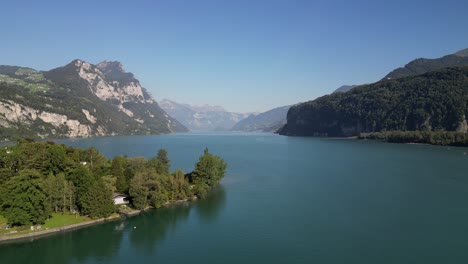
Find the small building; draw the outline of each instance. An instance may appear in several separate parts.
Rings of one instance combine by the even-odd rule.
[[[129,202],[126,196],[122,194],[118,193],[113,193],[113,201],[115,205],[125,205],[129,204]]]

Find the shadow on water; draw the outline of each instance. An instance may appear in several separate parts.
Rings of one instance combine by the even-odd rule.
[[[183,203],[185,204],[176,205],[143,213],[136,217],[130,219],[130,225],[134,229],[129,232],[129,239],[132,247],[139,251],[143,251],[148,254],[150,254],[156,249],[158,242],[164,240],[169,230],[176,230],[177,224],[187,220],[191,207],[189,203]]]
[[[0,245],[0,263],[68,263],[72,258],[82,263],[89,258],[110,258],[118,252],[121,243],[122,233],[117,231],[115,227],[121,223],[121,221],[114,221],[114,222],[102,224],[46,237],[40,239]]]
[[[168,235],[177,231],[179,225],[186,222],[191,217],[195,217],[205,221],[213,221],[224,206],[226,198],[224,188],[220,186],[214,189],[206,198],[198,201],[185,203],[148,211],[136,216],[119,221],[101,224],[34,240],[0,244],[0,263],[68,263],[72,260],[82,263],[95,260],[112,260],[122,250],[128,250],[132,248],[147,255],[152,255],[157,252],[158,244],[166,239]],[[195,214],[190,214],[192,208]]]
[[[206,223],[210,223],[216,220],[219,213],[221,209],[225,207],[226,201],[226,195],[224,187],[221,184],[212,190],[206,198],[201,200],[194,204],[195,211],[198,216],[202,222]]]
[[[133,229],[129,234],[130,245],[137,250],[142,251],[146,254],[151,255],[157,251],[158,243],[165,240],[168,234],[176,232],[178,225],[189,220],[191,209],[194,209],[198,218],[204,222],[213,221],[217,216],[220,210],[224,207],[226,198],[225,191],[221,185],[212,190],[206,198],[193,202],[189,202],[149,211],[144,213],[137,217],[129,219],[129,223]]]

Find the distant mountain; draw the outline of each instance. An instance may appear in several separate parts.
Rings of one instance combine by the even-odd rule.
[[[78,137],[113,135],[154,134],[187,131],[187,129],[177,121],[167,115],[133,75],[124,71],[122,65],[118,62],[104,62],[94,65],[81,60],[75,60],[64,66],[48,71],[37,71],[33,69],[13,66],[0,66],[0,137],[9,138],[16,136],[40,138]]]
[[[166,99],[159,102],[159,104],[168,114],[176,119],[191,130],[194,131],[226,131],[231,129],[235,124],[249,115],[250,114],[245,114],[228,112],[220,106],[211,106],[207,105],[201,106],[194,106],[186,104],[182,104]]]
[[[196,112],[228,112],[221,106],[213,106],[206,104],[199,106],[195,105],[183,104],[182,105],[187,107],[193,111]]]
[[[414,60],[402,67],[394,70],[385,76],[384,79],[395,79],[404,77],[409,76],[421,74],[432,71],[448,67],[452,67],[468,65],[468,49],[464,49],[450,55],[435,59],[428,59],[422,58]]]
[[[249,132],[253,131],[272,132],[276,132],[280,128],[286,123],[287,112],[291,106],[284,106],[280,107],[255,115],[251,115],[235,124],[231,130],[234,131],[244,131]]]
[[[333,93],[346,92],[352,89],[358,85],[344,85],[340,87],[333,92]]]
[[[361,133],[387,131],[454,131],[467,133],[468,129],[467,119],[468,115],[468,65],[463,67],[447,68],[416,75],[395,79],[388,79],[372,84],[359,86],[346,93],[335,93],[318,98],[314,100],[291,107],[287,117],[287,124],[278,132],[283,135],[302,136],[355,136]]]

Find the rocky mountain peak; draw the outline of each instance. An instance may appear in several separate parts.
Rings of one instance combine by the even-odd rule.
[[[102,71],[102,72],[106,77],[108,79],[112,81],[116,81],[120,83],[121,84],[137,83],[139,81],[135,79],[133,74],[124,70],[123,66],[120,62],[116,61],[104,61],[97,64],[96,67]]]
[[[107,73],[113,71],[113,72],[117,72],[126,73],[123,67],[122,63],[121,63],[118,61],[102,61],[96,65],[103,73]]]

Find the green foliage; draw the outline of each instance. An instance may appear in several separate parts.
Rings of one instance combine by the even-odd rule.
[[[124,172],[125,158],[120,156],[116,156],[112,161],[110,171],[110,175],[111,175],[116,178],[115,186],[117,191],[121,193],[128,193],[129,184],[128,182],[128,178],[126,177],[125,176]]]
[[[44,190],[44,181],[41,177],[40,173],[34,170],[23,170],[18,173],[18,175],[11,178],[5,185],[2,194],[2,214],[7,218],[9,223],[15,225],[43,224],[51,212],[49,203]]]
[[[390,131],[459,131],[466,132],[466,122],[468,115],[468,67],[459,67],[440,70],[416,76],[402,78],[394,80],[386,80],[371,84],[357,87],[346,93],[337,93],[321,97],[315,100],[292,107],[288,113],[288,122],[279,132],[286,135],[309,136],[356,136],[362,133]]]
[[[66,181],[65,177],[63,173],[56,174],[58,175],[49,174],[45,180],[45,191],[48,195],[48,199],[55,213],[60,212],[58,211],[64,212],[67,210],[67,206],[69,206],[69,199],[73,197],[73,192],[70,186],[70,182]]]
[[[361,139],[367,139],[380,140],[389,142],[394,143],[417,143],[437,145],[468,146],[468,133],[445,131],[385,131],[383,132],[365,133],[361,133],[358,138]]]
[[[224,177],[227,166],[223,159],[210,153],[206,147],[203,155],[199,159],[195,166],[195,170],[190,174],[190,179],[194,184],[197,195],[201,196],[205,196],[208,190],[213,186],[219,183],[220,180]]]
[[[129,193],[133,198],[133,204],[136,209],[143,209],[147,207],[148,205],[148,195],[149,191],[147,186],[146,185],[146,181],[145,175],[140,173],[141,174],[136,174],[130,182],[129,189]]]
[[[77,206],[80,212],[85,215],[89,214],[90,210],[90,204],[94,198],[89,191],[95,183],[95,179],[87,168],[81,167],[72,172],[72,174],[68,177],[75,187],[76,198],[77,202]]]
[[[192,188],[182,169],[169,174],[170,161],[165,150],[159,151],[158,156],[148,160],[143,157],[130,158],[124,157],[116,157],[111,161],[104,157],[94,148],[83,150],[55,144],[51,142],[36,142],[28,140],[20,140],[17,145],[0,149],[0,214],[7,218],[9,223],[16,225],[43,223],[52,212],[64,214],[75,213],[92,218],[106,217],[116,211],[112,198],[113,191],[118,191],[129,196],[134,207],[138,209],[143,209],[149,206],[157,208],[173,201],[189,199],[194,196],[194,189],[201,195],[205,193],[224,176],[226,165],[222,159],[211,154],[206,150],[196,167],[196,172],[190,173],[198,176],[196,186]]]
[[[165,173],[165,174],[169,173],[170,164],[170,160],[168,158],[167,151],[164,149],[159,149],[157,155],[156,159],[161,162],[162,166],[163,165],[160,173]]]
[[[111,198],[112,196],[112,191],[108,189],[102,179],[97,181],[88,189],[89,196],[86,197],[92,197],[93,198],[87,201],[87,207],[86,213],[89,217],[94,218],[101,218],[110,216],[116,209],[113,202]]]

